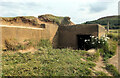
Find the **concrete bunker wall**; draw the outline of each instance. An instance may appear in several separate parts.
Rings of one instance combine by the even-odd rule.
[[[89,24],[87,25],[82,24],[78,25],[66,26],[63,26],[59,27],[59,31],[58,29],[59,33],[59,38],[58,42],[59,40],[58,45],[59,48],[63,48],[70,47],[75,49],[78,48],[77,41],[77,35],[92,35],[97,37],[99,35],[98,32],[99,28],[98,30],[99,26],[96,24]]]
[[[52,42],[53,39],[55,35],[58,28],[58,26],[56,25],[50,24],[46,24],[45,28],[43,28],[31,29],[26,27],[26,28],[12,27],[3,27],[5,26],[1,27],[2,35],[2,44],[4,49],[5,45],[4,43],[6,39],[15,39],[20,42],[21,42],[27,39],[39,40],[42,39],[48,39]]]
[[[71,47],[76,49],[77,47],[78,49],[77,35],[91,35],[100,37],[104,35],[105,35],[105,28],[99,25],[95,24],[87,24],[89,25],[84,24],[86,25],[82,24],[77,25],[65,26],[59,26],[58,28],[58,25],[52,24],[45,24],[45,28],[35,29],[24,28],[12,27],[1,27],[2,29],[1,28],[2,34],[2,43],[4,47],[4,41],[7,39],[15,39],[20,42],[25,40],[26,39],[40,40],[41,39],[49,39],[53,44],[53,48],[62,48]]]
[[[104,27],[100,25],[97,26],[99,26],[98,30],[99,28],[98,32],[98,36],[99,38],[105,36],[105,34],[106,32]]]

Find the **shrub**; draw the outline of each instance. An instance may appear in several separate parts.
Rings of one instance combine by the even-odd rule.
[[[87,44],[88,42],[90,47],[91,45],[91,48],[99,49],[100,56],[101,54],[103,56],[103,60],[106,61],[108,60],[106,59],[113,57],[111,56],[115,55],[117,46],[116,43],[116,41],[109,39],[111,40],[107,40],[110,38],[108,37],[101,37],[99,40],[98,37],[91,36],[91,40],[86,40]],[[92,57],[91,57],[86,58],[90,60],[95,59],[94,57],[96,56],[94,56]]]
[[[104,61],[108,61],[106,60],[110,58],[114,55],[115,55],[115,52],[110,50],[106,48],[102,48],[100,49],[99,50],[100,54],[103,58]]]
[[[90,39],[86,40],[85,41],[88,47],[89,45],[91,49],[92,48],[96,48],[95,49],[106,47],[108,46],[107,40],[110,38],[106,37],[102,37],[99,39],[98,37],[90,36],[91,37],[91,41]]]

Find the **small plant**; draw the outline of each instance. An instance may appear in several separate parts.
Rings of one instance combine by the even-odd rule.
[[[119,78],[120,75],[118,71],[115,66],[114,66],[111,64],[106,64],[106,70],[109,72],[114,76],[118,76]]]
[[[38,47],[45,47],[43,48],[47,47],[51,47],[52,45],[50,41],[49,40],[45,40],[44,39],[40,40],[37,44]]]
[[[87,63],[86,63],[89,68],[92,68],[96,66],[97,65],[93,62],[89,62]]]
[[[96,76],[107,76],[107,74],[101,71],[96,71],[98,72],[94,72]]]

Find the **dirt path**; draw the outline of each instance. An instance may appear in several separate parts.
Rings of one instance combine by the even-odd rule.
[[[28,48],[30,49],[22,50],[17,51],[21,53],[25,53],[29,52],[33,53],[38,50],[34,48]]]
[[[96,66],[94,67],[95,71],[101,71],[107,74],[109,75],[107,76],[112,76],[107,70],[102,67],[105,67],[105,64],[103,62],[103,58],[100,56],[98,61],[96,62]]]
[[[120,54],[120,49],[119,51],[120,47],[120,46],[117,46],[116,54],[111,58],[108,60],[108,63],[113,65],[118,69],[119,69],[118,62],[118,61],[120,58],[120,57],[118,57]],[[119,58],[119,59],[118,60],[118,58]],[[119,65],[120,65],[120,64],[119,63]]]
[[[120,44],[118,47],[118,70],[120,74]]]
[[[32,47],[30,48],[25,50],[21,50],[10,52],[12,51],[3,52],[6,54],[13,54],[18,52],[23,53],[28,53],[29,52],[34,53],[34,52],[39,50]]]
[[[105,64],[103,63],[103,59],[100,55],[98,61],[95,62],[96,66],[95,66],[93,71],[96,72],[96,71],[100,71],[105,73],[109,76],[113,76],[105,69],[104,70]],[[90,53],[94,53],[92,54],[96,53],[96,50],[95,49],[91,49],[87,51]]]

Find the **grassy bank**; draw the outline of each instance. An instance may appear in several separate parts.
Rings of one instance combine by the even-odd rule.
[[[108,75],[104,72],[97,70],[97,72],[94,68],[96,65],[96,63],[99,59],[100,54],[103,58],[107,60],[108,59],[115,55],[116,45],[116,41],[112,39],[111,39],[107,42],[109,42],[108,46],[109,48],[108,52],[103,52],[99,49],[94,53],[90,53],[86,51],[82,50],[75,50],[67,48],[65,49],[54,49],[52,48],[52,44],[47,40],[42,40],[36,43],[35,45],[33,41],[28,41],[30,42],[26,43],[30,45],[21,45],[25,47],[30,46],[32,46],[38,50],[33,53],[28,52],[26,53],[20,53],[18,49],[18,48],[15,50],[13,48],[7,49],[10,51],[3,52],[3,56],[2,54],[3,60],[2,59],[3,69],[3,76],[106,76]],[[111,66],[106,63],[106,68],[104,68],[114,76],[118,75],[118,73],[116,74],[115,75],[114,71],[116,72],[118,71],[114,68],[116,67]],[[15,52],[17,53],[12,53],[12,52],[17,51]],[[10,44],[6,44],[9,46],[10,46]],[[102,56],[105,55],[106,55],[106,57]],[[10,52],[11,52],[11,53],[7,53]],[[9,41],[8,43],[10,43]],[[116,70],[113,70],[114,69]]]
[[[88,76],[92,75],[92,69],[95,65],[95,63],[91,61],[87,60],[87,62],[82,60],[83,59],[88,59],[88,57],[85,57],[89,55],[90,57],[90,54],[84,51],[78,50],[63,49],[59,50],[61,49],[44,48],[41,47],[40,49],[33,54],[31,53],[23,53],[25,54],[20,53],[10,54],[12,55],[7,54],[3,54],[3,75],[6,76]]]
[[[95,61],[97,61],[99,56],[99,53],[92,54],[82,50],[78,50],[66,49],[53,49],[49,41],[43,40],[41,40],[37,45],[37,47],[35,48],[39,49],[35,52],[33,53],[27,52],[29,53],[23,53],[17,52],[13,54],[14,53],[9,54],[6,52],[4,52],[2,56],[3,56],[3,61],[2,59],[3,67],[3,76],[91,76],[94,72],[92,71],[94,66],[96,66]],[[13,52],[15,51],[10,51]]]

